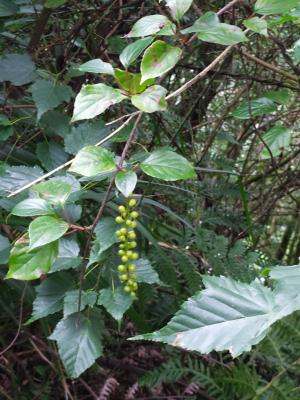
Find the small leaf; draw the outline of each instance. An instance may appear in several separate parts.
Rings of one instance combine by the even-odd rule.
[[[29,83],[34,81],[37,76],[35,72],[35,65],[28,54],[16,54],[12,53],[2,55],[0,59],[0,81],[10,81],[13,85],[17,86],[21,86]]]
[[[78,67],[78,70],[82,72],[95,73],[99,73],[113,75],[114,77],[114,70],[111,64],[106,62],[104,62],[100,59],[94,59],[82,64]]]
[[[8,139],[13,133],[14,131],[11,121],[4,115],[0,115],[0,141],[4,141]]]
[[[59,271],[77,267],[81,264],[81,259],[82,258],[78,257],[80,250],[79,246],[77,242],[74,238],[66,237],[59,240],[58,256],[54,263],[50,268],[49,273],[53,273]]]
[[[72,187],[70,183],[58,180],[54,179],[39,183],[33,186],[32,190],[38,193],[41,198],[55,205],[59,205],[60,206],[64,205],[68,198],[72,192]]]
[[[88,317],[82,314],[80,316],[80,323],[78,323],[78,314],[76,313],[69,316],[58,323],[53,333],[49,338],[57,342],[59,353],[68,374],[71,378],[76,378],[94,363],[96,359],[102,355],[103,348],[101,343],[102,337],[101,333],[103,329],[101,320],[101,316],[98,310],[94,309],[90,312]]]
[[[284,126],[278,124],[274,126],[263,135],[263,140],[267,145],[271,152],[273,157],[279,156],[284,149],[289,147],[291,142],[292,136],[292,131]],[[263,159],[267,159],[271,158],[270,153],[267,148],[264,148],[261,155]]]
[[[194,0],[166,0],[166,3],[169,8],[170,8],[173,18],[179,21],[183,16],[189,9],[190,8],[193,1]]]
[[[260,98],[249,101],[243,101],[232,113],[233,117],[237,118],[238,119],[249,119],[249,118],[263,115],[267,113],[273,112],[277,110],[277,106],[270,99],[266,98],[262,97],[264,98]]]
[[[114,290],[109,288],[100,290],[100,295],[98,300],[98,304],[104,306],[107,311],[112,317],[118,321],[122,320],[124,314],[131,306],[134,300],[133,297],[126,293],[122,287],[118,287]]]
[[[53,242],[40,248],[33,250],[33,251],[29,249],[28,241],[26,237],[21,237],[15,244],[11,252],[9,260],[9,270],[5,278],[10,278],[22,280],[31,280],[38,279],[43,274],[47,273],[57,256],[58,250],[58,242]]]
[[[50,216],[41,216],[32,221],[29,226],[30,251],[34,249],[55,241],[64,235],[68,229],[69,226],[67,222]]]
[[[76,156],[69,170],[78,174],[89,177],[94,175],[107,173],[112,172],[116,169],[116,165],[113,153],[101,147],[91,146],[87,146],[82,149],[79,152]]]
[[[173,35],[176,29],[174,24],[166,17],[162,15],[156,14],[154,15],[146,16],[138,20],[133,26],[130,32],[125,36],[130,37],[144,37],[156,34],[167,35],[165,36]]]
[[[131,94],[135,94],[142,93],[148,86],[153,84],[155,80],[153,79],[149,79],[144,82],[141,85],[141,74],[139,73],[132,73],[118,69],[116,69],[115,72],[115,78],[118,85],[123,89]]]
[[[252,17],[254,18],[247,19],[243,21],[244,26],[254,32],[261,34],[265,36],[268,36],[268,32],[267,30],[268,26],[266,21],[265,20],[258,17]]]
[[[156,40],[145,52],[141,64],[142,82],[152,78],[158,77],[162,75],[170,70],[176,65],[180,58],[182,53],[181,49],[177,47],[174,47],[161,40]]]
[[[131,171],[125,171],[127,172],[119,171],[116,176],[115,181],[116,186],[121,193],[126,197],[130,196],[133,192],[136,186],[137,182],[137,176],[135,172]]]
[[[149,284],[160,283],[160,281],[159,277],[157,273],[153,268],[149,260],[141,258],[136,261],[136,269],[137,277],[136,281],[140,283],[145,283]]]
[[[280,14],[284,13],[291,10],[291,9],[295,7],[299,4],[299,0],[257,0],[254,7],[256,12],[263,15]]]
[[[174,181],[182,179],[190,179],[196,176],[195,172],[191,164],[183,157],[179,155],[174,152],[167,149],[161,149],[152,153],[142,162],[140,166],[144,173],[150,176],[158,178],[167,181]]]
[[[73,117],[71,122],[85,119],[89,119],[103,113],[109,107],[120,102],[126,98],[120,90],[113,88],[102,83],[94,84],[84,85],[79,93],[76,97],[74,107]]]
[[[153,39],[152,37],[151,37],[140,39],[132,43],[125,47],[119,57],[122,64],[126,69],[137,59],[144,50],[147,47],[152,43]]]
[[[16,205],[11,212],[11,214],[18,216],[25,217],[30,216],[47,215],[51,215],[55,214],[55,213],[51,205],[44,200],[42,199],[34,198],[30,198],[24,200]]]
[[[69,291],[65,294],[63,308],[64,312],[64,318],[74,313],[78,312],[79,291],[77,288],[76,290]],[[87,306],[93,306],[95,303],[97,299],[97,293],[92,291],[87,291],[89,292],[82,291],[81,295],[80,310],[80,311],[84,310]]]
[[[47,0],[45,4],[45,7],[50,8],[57,8],[66,3],[67,3],[68,0]]]
[[[163,111],[167,109],[167,103],[165,98],[167,91],[164,87],[157,85],[153,85],[148,88],[142,93],[131,97],[132,104],[140,110],[148,113],[152,113],[158,111]]]
[[[8,239],[4,236],[0,234],[0,265],[5,264],[8,262],[10,250],[10,243]]]

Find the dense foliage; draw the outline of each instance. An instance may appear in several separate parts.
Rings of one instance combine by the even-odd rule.
[[[0,97],[0,200],[1,330],[0,396],[7,399],[186,399],[254,400],[299,399],[300,327],[299,153],[300,0],[212,0],[167,0],[163,1],[107,0],[0,0],[1,42],[0,79],[2,86]]]

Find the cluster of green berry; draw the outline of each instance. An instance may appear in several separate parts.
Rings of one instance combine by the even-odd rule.
[[[136,248],[137,244],[135,240],[136,236],[134,229],[137,225],[135,220],[139,216],[138,212],[133,210],[137,203],[135,199],[129,198],[126,204],[118,207],[118,209],[121,215],[116,217],[116,223],[124,225],[124,226],[115,232],[120,241],[118,253],[123,263],[118,266],[119,278],[122,283],[124,283],[124,291],[135,297],[138,286],[136,280],[137,276],[136,272],[136,265],[132,262],[139,258],[139,254],[132,250]]]

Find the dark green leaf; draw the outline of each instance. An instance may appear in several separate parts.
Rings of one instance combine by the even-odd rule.
[[[125,292],[122,287],[118,287],[113,290],[109,288],[100,290],[100,295],[98,300],[98,304],[104,306],[107,311],[112,317],[118,321],[122,320],[124,314],[131,306],[134,300],[132,296]]]
[[[291,142],[292,136],[292,131],[289,129],[281,125],[275,125],[263,135],[263,140],[267,145],[271,152],[273,157],[277,156],[285,149],[289,147]],[[265,146],[261,154],[263,159],[267,159],[271,157],[270,153]]]
[[[34,198],[30,198],[24,200],[16,205],[11,212],[14,215],[24,217],[30,216],[47,215],[51,215],[55,214],[55,213],[51,205],[44,200],[42,199]]]
[[[66,237],[59,240],[58,256],[54,263],[50,268],[49,273],[53,273],[59,271],[73,268],[77,268],[81,263],[81,259],[82,258],[78,257],[80,250],[79,246],[77,242],[74,238]]]
[[[8,239],[4,236],[0,234],[0,266],[1,264],[5,264],[8,262],[10,250],[10,243]]]
[[[153,39],[152,37],[151,37],[140,39],[132,43],[125,47],[125,48],[120,55],[120,60],[123,66],[127,69],[140,55],[144,50],[147,47],[152,43]]]
[[[127,172],[119,171],[116,176],[115,181],[116,186],[121,193],[126,197],[130,196],[133,192],[136,186],[137,182],[137,176],[135,172],[131,171],[125,171]]]
[[[47,0],[45,4],[45,7],[50,8],[55,8],[60,7],[60,6],[65,4],[69,0]]]
[[[18,10],[18,6],[16,5],[15,1],[11,0],[0,0],[0,17],[4,17],[9,16],[16,14]]]
[[[40,177],[43,175],[43,171],[38,167],[14,166],[5,166],[1,172],[0,170],[0,194],[6,195],[18,189]]]
[[[100,245],[100,253],[101,253],[106,250],[114,244],[118,242],[118,239],[115,234],[117,227],[115,220],[111,217],[103,217],[98,223],[95,228],[96,239],[97,241]]]
[[[163,111],[167,109],[167,103],[165,99],[166,94],[167,90],[161,86],[157,85],[153,85],[148,88],[142,93],[131,97],[131,100],[134,106],[141,110],[145,112],[150,113],[158,111]]]
[[[114,70],[111,64],[104,62],[100,59],[95,59],[87,62],[79,66],[78,69],[83,72],[94,73],[98,73],[105,74],[114,75]]]
[[[41,216],[32,221],[29,226],[30,251],[37,248],[45,245],[52,242],[56,241],[65,234],[69,227],[68,223],[62,220],[55,218],[51,216]]]
[[[175,25],[171,23],[169,19],[162,15],[156,14],[152,15],[146,16],[138,20],[133,26],[131,30],[127,35],[127,37],[144,37],[159,33],[159,34],[164,35],[173,35],[175,31]]]
[[[264,92],[264,97],[265,97],[277,103],[284,105],[288,104],[291,99],[292,95],[291,91],[287,89],[282,89],[284,90],[279,90],[269,91],[265,93]]]
[[[74,313],[78,312],[79,289],[75,289],[77,290],[68,291],[65,296],[64,301],[63,307],[64,313],[64,318]],[[93,306],[95,303],[97,299],[97,293],[92,291],[82,291],[81,295],[80,310],[80,311],[84,310],[87,306]]]
[[[24,55],[11,53],[13,54],[4,54],[0,59],[0,81],[10,81],[14,86],[19,86],[30,83],[36,79],[35,66],[29,55],[25,54]]]
[[[277,110],[277,106],[270,99],[262,97],[262,98],[255,99],[250,101],[245,101],[240,104],[233,112],[232,114],[235,118],[240,119],[249,119],[249,118],[263,115],[267,113],[273,112]]]
[[[136,264],[137,282],[142,283],[154,284],[155,283],[160,283],[160,281],[159,277],[157,273],[153,268],[149,260],[141,258],[136,261]]]
[[[49,141],[51,142],[46,142],[38,143],[36,147],[36,153],[41,163],[46,170],[50,171],[65,163],[68,159],[68,154],[66,154],[61,145],[53,141]]]

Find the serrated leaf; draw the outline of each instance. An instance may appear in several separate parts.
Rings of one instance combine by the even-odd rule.
[[[256,12],[263,15],[280,14],[284,13],[291,10],[291,9],[295,7],[299,4],[299,0],[257,0],[254,7]]]
[[[278,156],[284,149],[289,147],[291,142],[292,136],[292,131],[284,126],[278,124],[274,126],[264,134],[262,138],[267,145],[271,152],[274,157]],[[263,159],[267,159],[272,158],[266,146],[261,153]]]
[[[10,81],[13,85],[18,86],[24,85],[34,81],[37,76],[35,72],[35,65],[28,54],[16,54],[13,53],[9,54],[4,54],[0,59],[0,81]]]
[[[179,21],[182,17],[189,9],[190,8],[193,1],[194,0],[166,0],[166,3],[169,8],[170,8],[173,18]]]
[[[37,294],[35,299],[33,303],[33,308],[32,315],[27,324],[39,319],[55,313],[63,309],[63,300],[66,293],[73,285],[72,279],[70,279],[70,275],[64,272],[62,272],[49,277],[39,285],[35,289]]]
[[[82,72],[95,73],[108,74],[114,76],[114,69],[110,63],[104,62],[100,59],[94,59],[82,64],[78,67],[78,70]]]
[[[58,252],[58,242],[53,242],[40,248],[34,250],[30,250],[28,241],[26,237],[21,237],[15,244],[11,252],[9,259],[9,270],[6,276],[7,279],[10,278],[22,280],[31,280],[38,279],[43,274],[47,273],[57,256]]]
[[[58,323],[53,333],[49,338],[57,342],[59,353],[67,372],[70,377],[75,378],[77,377],[93,364],[97,358],[101,356],[103,350],[101,341],[102,337],[101,333],[103,328],[101,320],[101,315],[97,309],[92,309],[88,317],[82,314],[80,316],[80,322],[78,325],[78,314],[76,313],[69,316]]]
[[[1,0],[0,3],[0,17],[4,17],[13,15],[17,13],[18,9],[18,7],[16,3],[12,0]]]
[[[153,268],[149,260],[141,258],[136,261],[136,269],[137,277],[136,281],[140,283],[145,283],[149,284],[160,283],[160,281],[159,277],[157,273]]]
[[[69,227],[68,223],[62,220],[55,218],[51,216],[40,216],[30,223],[28,231],[29,233],[30,247],[30,251],[37,248],[45,245],[52,242],[56,241],[65,234]]]
[[[59,239],[58,257],[50,268],[49,273],[53,273],[59,271],[77,267],[81,264],[81,259],[82,258],[78,257],[80,250],[79,246],[77,242],[74,238],[67,237]]]
[[[250,119],[248,118],[259,116],[276,111],[277,107],[272,100],[263,97],[261,98],[256,99],[249,101],[243,101],[232,113],[233,116],[238,119]]]
[[[55,214],[55,212],[51,205],[44,200],[42,199],[34,198],[30,198],[24,200],[16,205],[11,212],[11,214],[18,216],[25,217],[30,216],[47,215],[51,215]]]
[[[165,99],[166,94],[167,90],[161,86],[157,85],[153,85],[148,88],[142,93],[138,95],[135,95],[131,97],[132,104],[140,110],[148,113],[152,113],[158,111],[163,111],[167,109],[167,103]]]
[[[97,241],[100,245],[100,251],[101,253],[106,250],[114,244],[118,242],[118,238],[115,234],[117,227],[115,220],[111,217],[104,217],[99,221],[95,228],[96,239]]]
[[[52,136],[57,135],[64,138],[69,133],[70,129],[70,117],[56,110],[51,110],[43,114],[43,115],[39,121],[39,125],[47,134],[48,135]]]
[[[127,171],[125,172],[121,171],[119,172],[118,172],[115,179],[115,183],[118,190],[126,197],[130,196],[133,192],[136,186],[137,182],[137,176],[135,172],[131,171]]]
[[[153,84],[154,83],[154,79],[149,79],[141,83],[141,74],[139,73],[132,73],[118,69],[115,69],[115,78],[118,85],[127,92],[134,95],[135,94],[142,93],[148,86]]]
[[[152,43],[153,39],[152,37],[150,37],[146,38],[140,39],[126,46],[120,55],[120,60],[123,66],[127,69],[140,55],[145,49],[147,47]]]
[[[182,53],[181,49],[177,47],[174,47],[161,40],[157,40],[146,50],[143,56],[141,64],[142,82],[143,82],[149,79],[158,77],[162,75],[170,70],[176,65],[180,58]]]
[[[94,175],[107,173],[112,172],[116,169],[116,164],[113,153],[101,147],[91,146],[87,146],[81,149],[74,159],[70,168],[69,171],[77,173],[81,175],[89,177]]]
[[[0,170],[0,194],[5,195],[10,193],[18,189],[40,177],[43,175],[43,171],[40,167],[11,166],[5,165],[2,172]]]
[[[73,96],[73,92],[71,88],[65,84],[48,81],[42,79],[38,79],[31,87],[31,91],[33,99],[38,109],[37,118],[39,120],[43,114],[49,110],[56,108],[59,105],[64,102],[69,102]]]
[[[174,181],[184,179],[190,179],[196,176],[195,172],[191,164],[183,157],[174,152],[167,149],[160,149],[150,154],[140,165],[143,172],[150,176],[161,179],[167,181]]]
[[[133,297],[126,293],[122,287],[118,287],[113,290],[111,288],[103,289],[100,292],[99,298],[97,303],[103,306],[112,317],[118,321],[122,320],[124,314],[131,306],[134,300]]]
[[[119,89],[114,88],[101,83],[97,84],[84,85],[81,89],[75,100],[73,116],[71,122],[85,119],[89,119],[103,113],[109,107],[120,102],[126,98]]]
[[[47,171],[51,171],[59,166],[63,164],[68,160],[68,156],[61,145],[53,141],[48,142],[42,142],[37,144],[36,149],[36,153],[38,158],[43,166]]]
[[[254,32],[261,34],[265,36],[268,36],[268,32],[267,30],[268,26],[266,21],[264,19],[257,17],[252,17],[254,18],[250,18],[243,21],[244,26]]]
[[[72,187],[70,183],[54,178],[54,179],[39,183],[33,186],[32,189],[33,191],[38,193],[40,197],[50,203],[61,206],[65,203],[72,192]]]
[[[65,296],[64,298],[63,307],[64,318],[65,318],[70,315],[78,312],[79,291],[77,288],[76,290],[68,291]],[[87,306],[93,306],[95,303],[97,299],[97,293],[92,291],[82,291],[81,295],[80,310],[80,311],[84,310]]]
[[[159,33],[159,34],[168,36],[169,35],[173,35],[176,29],[174,24],[166,17],[162,15],[155,14],[153,15],[145,16],[138,20],[133,26],[131,30],[126,36],[129,37],[144,37]]]

